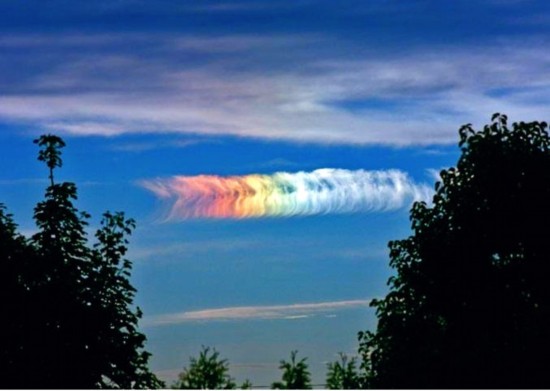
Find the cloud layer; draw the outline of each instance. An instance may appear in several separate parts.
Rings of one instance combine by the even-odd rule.
[[[224,177],[204,175],[190,177],[178,176],[166,179],[146,180],[141,182],[142,186],[170,204],[166,221],[190,218],[234,218],[299,216],[321,214],[334,214],[394,210],[419,200],[429,201],[432,191],[426,184],[417,184],[404,172],[397,170],[377,171],[334,169],[325,168],[313,171],[292,173],[280,172],[270,175],[253,174],[244,176]]]
[[[147,327],[170,325],[193,322],[221,321],[236,320],[265,319],[299,319],[321,314],[326,314],[331,312],[355,308],[368,307],[372,300],[348,300],[346,301],[338,301],[315,303],[306,303],[282,305],[264,306],[254,306],[232,307],[191,311],[153,316],[144,318],[142,324]]]
[[[96,135],[109,136],[132,133],[172,133],[214,136],[227,135],[299,142],[354,144],[414,145],[455,143],[457,127],[466,122],[485,123],[492,112],[506,112],[512,119],[533,120],[550,109],[548,73],[550,69],[550,53],[540,50],[540,42],[533,39],[520,42],[503,40],[499,46],[432,46],[400,51],[367,50],[333,36],[310,33],[288,33],[215,35],[116,33],[118,34],[6,35],[1,38],[0,79],[0,121],[28,125],[45,130],[83,136]]]

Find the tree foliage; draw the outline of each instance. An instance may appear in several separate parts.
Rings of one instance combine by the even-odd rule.
[[[2,386],[10,388],[155,388],[163,384],[146,368],[150,353],[143,351],[145,336],[137,330],[141,311],[132,307],[135,290],[129,280],[132,262],[124,258],[127,250],[127,238],[135,226],[135,221],[125,218],[123,213],[105,213],[100,227],[95,234],[96,244],[89,246],[86,230],[90,216],[76,208],[77,190],[73,183],[54,183],[54,170],[62,165],[60,148],[66,146],[62,139],[52,135],[45,135],[35,141],[40,147],[39,160],[45,162],[49,170],[50,185],[46,189],[45,199],[37,204],[33,214],[38,230],[29,241],[17,233],[17,227],[10,215],[0,205],[0,259],[3,314],[8,320],[2,324],[2,333],[10,340],[1,346]]]
[[[361,379],[358,373],[357,366],[357,361],[355,357],[349,360],[347,356],[343,353],[339,353],[339,361],[335,361],[327,364],[327,368],[326,387],[329,389],[361,389]]]
[[[282,381],[272,383],[272,389],[311,389],[311,377],[306,360],[307,362],[307,357],[297,361],[296,359],[297,355],[297,351],[292,351],[290,361],[281,360],[279,368],[283,371],[282,376]]]
[[[235,381],[229,374],[229,364],[227,359],[220,359],[219,352],[208,347],[203,347],[198,358],[191,357],[189,367],[184,367],[183,371],[179,374],[178,379],[172,387],[176,389],[233,389],[237,388]],[[251,383],[247,380],[239,387],[242,389],[247,389],[251,388]]]
[[[455,168],[440,171],[441,181],[436,183],[432,206],[416,202],[411,211],[412,235],[407,239],[390,242],[390,264],[397,272],[389,281],[390,291],[386,297],[373,303],[379,320],[376,332],[362,332],[358,335],[369,387],[380,388],[544,388],[549,387],[547,354],[550,350],[550,252],[547,243],[550,232],[550,141],[545,122],[515,123],[509,128],[506,115],[494,114],[491,124],[476,132],[469,124],[459,130],[461,155]]]

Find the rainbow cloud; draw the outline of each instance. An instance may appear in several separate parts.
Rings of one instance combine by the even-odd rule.
[[[375,171],[335,169],[326,168],[308,172],[299,172],[295,173],[279,172],[269,175],[254,174],[250,175],[222,177],[211,175],[187,176],[175,176],[170,178],[147,180],[139,182],[143,187],[151,191],[159,198],[169,202],[169,210],[165,220],[170,221],[192,218],[237,218],[293,216],[338,213],[345,213],[393,210],[410,205],[413,201],[430,199],[433,190],[425,184],[417,184],[405,173],[398,170]]]

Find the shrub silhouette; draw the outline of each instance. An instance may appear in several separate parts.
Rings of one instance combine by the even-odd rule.
[[[361,378],[358,373],[356,365],[357,365],[357,361],[355,357],[350,359],[343,353],[339,353],[339,361],[335,361],[327,364],[326,388],[331,389],[362,389]]]
[[[433,204],[416,203],[411,210],[412,235],[407,239],[390,242],[390,264],[397,272],[389,281],[390,291],[384,299],[373,302],[379,321],[376,332],[359,332],[360,346],[369,387],[380,388],[546,388],[550,385],[547,354],[550,350],[550,249],[547,244],[550,233],[550,141],[545,122],[515,123],[509,128],[506,115],[494,114],[491,124],[476,132],[469,124],[459,130],[461,154],[456,167],[441,171],[441,182],[436,183]]]
[[[129,281],[131,262],[124,258],[127,248],[127,237],[135,226],[135,221],[125,218],[123,213],[104,213],[100,230],[95,233],[96,244],[89,246],[85,230],[90,216],[84,212],[79,212],[73,203],[77,198],[77,189],[73,183],[55,183],[54,170],[62,165],[61,150],[66,144],[55,135],[45,135],[34,141],[40,146],[39,160],[45,162],[49,170],[50,185],[46,189],[45,199],[36,206],[33,216],[39,231],[29,240],[20,235],[11,215],[7,213],[4,206],[0,206],[0,286],[2,290],[2,313],[6,316],[0,327],[6,341],[0,348],[0,364],[4,372],[0,385],[4,388],[155,388],[163,385],[147,368],[149,353],[143,350],[145,336],[137,329],[141,311],[132,307],[135,290]]]
[[[233,389],[237,388],[235,381],[229,374],[229,364],[227,360],[219,358],[219,352],[208,347],[203,347],[198,358],[191,357],[189,368],[184,367],[183,371],[179,374],[178,379],[174,384],[172,388],[179,389]],[[241,389],[249,389],[252,385],[247,379],[244,384],[239,387]]]
[[[306,362],[308,358],[304,358],[299,361],[296,361],[297,351],[292,351],[290,361],[281,360],[279,368],[283,371],[282,376],[282,382],[273,382],[272,387],[274,389],[311,389],[311,376]]]

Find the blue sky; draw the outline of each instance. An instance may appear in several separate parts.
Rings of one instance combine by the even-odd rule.
[[[234,220],[196,219],[162,223],[159,217],[165,205],[139,184],[144,180],[182,175],[241,175],[260,173],[311,171],[321,168],[380,170],[398,169],[417,183],[432,186],[435,172],[457,161],[457,128],[464,123],[485,124],[493,112],[506,112],[512,120],[542,120],[550,107],[549,5],[545,2],[524,0],[439,1],[218,1],[0,1],[0,162],[6,168],[0,175],[0,196],[27,235],[33,232],[32,209],[47,185],[45,169],[35,160],[36,149],[31,140],[46,131],[61,135],[68,143],[59,179],[78,183],[81,208],[92,213],[92,227],[104,210],[124,210],[139,223],[130,245],[138,302],[146,314],[141,327],[148,337],[153,369],[169,381],[203,345],[216,346],[232,365],[232,371],[239,381],[249,378],[257,385],[267,385],[278,378],[277,363],[294,349],[309,357],[315,384],[323,384],[326,362],[335,359],[338,352],[354,353],[357,331],[376,325],[367,301],[385,293],[389,274],[386,242],[409,235],[408,208],[352,214]]]

